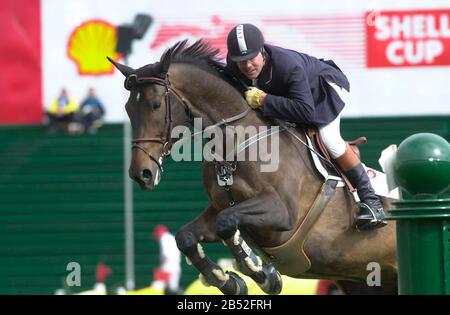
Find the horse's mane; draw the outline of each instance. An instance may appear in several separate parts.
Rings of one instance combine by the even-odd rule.
[[[202,40],[198,40],[193,44],[189,46],[187,38],[184,40],[178,42],[171,47],[165,51],[160,60],[160,63],[163,71],[166,72],[171,64],[176,63],[188,63],[193,64],[202,68],[211,64],[220,63],[219,56],[220,50],[212,47],[207,43]]]
[[[163,77],[168,70],[171,64],[180,63],[184,63],[191,64],[213,74],[230,84],[242,93],[246,90],[247,86],[236,77],[234,73],[221,62],[219,57],[220,51],[219,49],[211,47],[208,43],[200,39],[190,46],[187,39],[184,40],[178,42],[166,50],[161,57],[159,62],[145,66],[137,70],[138,77],[153,76]]]

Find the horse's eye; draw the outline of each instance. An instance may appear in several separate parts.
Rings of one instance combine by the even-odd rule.
[[[156,101],[153,105],[153,109],[155,110],[159,108],[160,108],[161,104],[161,102],[160,101]]]

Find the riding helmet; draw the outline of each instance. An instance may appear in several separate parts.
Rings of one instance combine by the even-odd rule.
[[[259,29],[255,26],[251,24],[239,24],[232,29],[229,33],[227,39],[228,57],[234,62],[239,62],[251,59],[255,57],[260,51],[264,44],[264,39],[263,35]]]

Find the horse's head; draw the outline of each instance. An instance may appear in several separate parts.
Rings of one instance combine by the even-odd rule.
[[[125,77],[125,87],[130,93],[128,100],[125,107],[131,123],[132,131],[132,157],[129,169],[129,176],[140,185],[141,189],[152,189],[158,185],[161,177],[163,160],[169,155],[172,144],[171,134],[171,130],[174,124],[186,123],[187,117],[186,112],[180,115],[180,111],[174,109],[174,104],[178,101],[173,97],[173,93],[169,87],[169,82],[160,71],[159,63],[151,64],[138,69],[134,69],[114,61],[108,58],[114,65]]]
[[[207,127],[220,121],[222,125],[225,118],[233,118],[225,121],[227,123],[243,117],[249,110],[234,84],[234,79],[225,74],[225,68],[218,61],[219,50],[211,47],[200,40],[189,46],[186,40],[177,43],[166,51],[158,62],[134,69],[108,58],[125,77],[125,88],[131,92],[125,107],[131,122],[133,136],[132,145],[133,151],[131,164],[129,170],[129,176],[138,183],[142,189],[153,189],[159,182],[162,171],[162,163],[165,157],[170,154],[172,144],[171,133],[172,128],[178,125],[187,125],[194,116],[202,118],[202,123]]]

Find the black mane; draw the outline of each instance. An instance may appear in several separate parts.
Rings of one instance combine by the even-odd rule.
[[[211,73],[226,81],[242,93],[247,89],[247,86],[242,82],[227,68],[225,64],[221,62],[219,58],[220,50],[212,47],[207,43],[202,40],[198,40],[193,45],[188,45],[188,40],[187,39],[178,42],[164,52],[158,63],[150,64],[136,70],[138,77],[157,76],[163,78],[167,72],[171,64],[180,63],[186,63],[191,64]]]
[[[212,47],[207,43],[202,40],[198,40],[193,44],[189,46],[187,39],[177,43],[167,50],[165,51],[160,60],[160,62],[163,72],[167,72],[167,71],[171,63],[190,63],[202,67],[209,64],[220,63],[219,56],[220,50]]]

